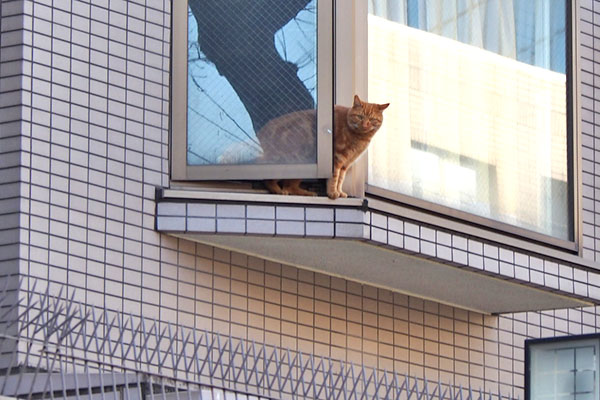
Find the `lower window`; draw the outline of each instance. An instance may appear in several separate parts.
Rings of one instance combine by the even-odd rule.
[[[600,337],[591,338],[586,336],[580,339],[573,338],[526,341],[526,399],[533,400],[593,400],[599,398],[599,384],[598,380],[599,364],[598,353],[600,346]]]

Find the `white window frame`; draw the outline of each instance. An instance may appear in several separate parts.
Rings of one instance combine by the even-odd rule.
[[[174,187],[183,186],[194,181],[245,180],[256,180],[282,178],[327,178],[331,176],[332,166],[331,130],[332,104],[339,104],[349,106],[355,93],[368,100],[368,28],[367,24],[368,6],[366,0],[331,0],[327,2],[320,0],[319,6],[326,10],[319,9],[318,34],[319,38],[318,47],[319,84],[318,93],[318,163],[313,165],[224,165],[186,166],[186,141],[187,81],[179,77],[187,77],[187,1],[173,2],[173,30],[172,83],[171,144],[171,182]],[[581,82],[578,51],[580,41],[577,29],[579,20],[579,0],[569,0],[571,13],[567,16],[568,42],[567,78],[569,153],[569,178],[571,185],[571,214],[573,226],[573,240],[563,240],[469,213],[367,184],[368,152],[363,155],[348,172],[344,185],[344,191],[355,197],[365,197],[388,201],[392,208],[423,210],[439,221],[448,221],[441,226],[452,226],[456,222],[466,222],[465,234],[486,237],[503,236],[509,240],[518,240],[523,248],[546,246],[553,251],[566,252],[579,257],[583,254],[581,184],[582,180],[581,131],[580,123],[581,109],[579,98]],[[489,231],[490,235],[482,235],[482,228]]]
[[[333,9],[333,0],[319,0],[317,14],[317,159],[315,164],[272,164],[208,165],[192,166],[187,164],[187,42],[188,32],[187,15],[188,4],[187,0],[172,2],[172,21],[171,116],[171,180],[176,181],[244,180],[280,179],[287,178],[329,178],[332,174],[332,140],[333,78]]]

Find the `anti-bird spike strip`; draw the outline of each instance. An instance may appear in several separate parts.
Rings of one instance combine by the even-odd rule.
[[[37,292],[35,280],[23,300],[10,302],[8,283],[0,291],[0,320],[5,321],[0,332],[0,395],[31,398],[62,398],[139,399],[143,397],[166,399],[224,399],[226,394],[228,399],[273,398],[306,398],[332,400],[386,399],[451,400],[501,400],[505,397],[498,394],[429,381],[332,359],[276,347],[262,343],[164,323],[86,306],[74,301],[74,292],[67,298],[65,286],[53,291]],[[17,324],[17,335],[9,334]],[[18,317],[6,319],[12,313]]]

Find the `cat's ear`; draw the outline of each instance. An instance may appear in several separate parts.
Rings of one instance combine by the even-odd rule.
[[[379,104],[378,106],[380,111],[382,111],[389,107],[390,103],[385,103],[387,104]]]
[[[358,95],[356,95],[355,94],[354,99],[353,107],[357,108],[360,107],[362,108],[362,103]]]

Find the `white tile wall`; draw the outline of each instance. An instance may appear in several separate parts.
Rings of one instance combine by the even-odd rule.
[[[23,79],[8,79],[5,88],[23,87],[18,95],[2,92],[0,98],[0,187],[0,225],[20,234],[6,233],[7,243],[0,243],[1,278],[6,271],[19,271],[24,277],[39,278],[38,290],[66,285],[88,304],[273,343],[336,358],[483,389],[500,387],[503,393],[523,396],[523,343],[525,338],[597,332],[597,308],[495,316],[481,315],[230,252],[184,241],[155,231],[154,187],[168,185],[170,0],[105,0],[101,1],[5,0],[0,5],[0,80],[23,72]],[[598,277],[550,260],[543,260],[462,235],[359,210],[293,207],[269,208],[183,203],[159,207],[170,228],[213,232],[244,232],[366,237],[401,248],[510,277],[537,282],[584,295],[597,296]],[[595,156],[600,147],[597,137],[594,46],[600,1],[581,0],[581,53],[585,70],[581,73],[582,110],[584,258],[600,261],[600,237],[596,204],[600,196]],[[24,287],[31,289],[32,280],[24,280]]]
[[[0,290],[3,294],[0,304],[0,308],[17,301],[18,293],[19,254],[22,249],[20,243],[28,244],[31,239],[20,227],[25,217],[20,216],[20,211],[30,207],[30,202],[20,184],[22,171],[21,167],[20,151],[23,145],[20,132],[26,132],[28,127],[21,122],[23,113],[22,100],[23,91],[27,89],[28,81],[22,78],[22,70],[31,63],[23,58],[22,49],[24,44],[30,43],[31,37],[22,29],[27,22],[23,14],[25,5],[17,1],[7,1],[0,4]],[[5,368],[11,360],[11,355],[16,343],[7,342],[0,351],[0,368]],[[17,319],[16,311],[4,316],[0,322],[0,331],[13,336],[16,332],[16,324],[9,329],[6,324]]]

